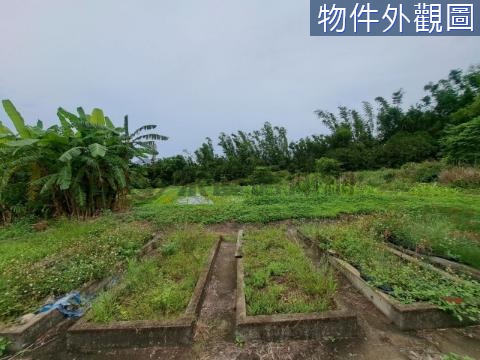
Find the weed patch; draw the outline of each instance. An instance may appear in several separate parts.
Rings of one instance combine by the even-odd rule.
[[[301,247],[287,239],[284,227],[277,228],[267,227],[261,230],[251,229],[245,232],[244,239],[244,249],[245,293],[247,309],[247,315],[269,315],[279,313],[298,313],[321,312],[331,309],[333,305],[333,295],[336,290],[336,282],[332,272],[325,262],[318,271],[305,255]]]
[[[375,222],[378,232],[387,241],[421,253],[441,257],[466,264],[480,269],[480,224],[475,211],[446,207],[438,208],[422,209],[422,211],[409,211],[401,213],[395,212],[387,214]]]
[[[200,226],[180,226],[168,233],[158,255],[152,258],[142,261],[131,261],[125,274],[117,286],[99,296],[93,304],[92,309],[87,316],[89,320],[98,323],[107,323],[113,321],[146,320],[160,320],[173,318],[184,312],[192,295],[200,274],[203,269],[208,258],[209,252],[217,237]]]
[[[388,252],[372,227],[372,216],[354,220],[320,224],[307,224],[300,226],[301,231],[313,239],[322,248],[332,250],[354,266],[360,271],[362,277],[372,285],[380,289],[405,304],[409,304],[417,302],[427,302],[438,306],[442,309],[453,314],[461,320],[466,319],[477,321],[480,319],[480,283],[467,279],[460,279],[456,281],[448,279],[433,271],[425,269],[418,264],[408,262]]]
[[[0,234],[0,322],[8,322],[25,313],[36,310],[48,297],[62,295],[80,287],[88,281],[101,279],[113,273],[137,254],[141,247],[151,236],[154,229],[151,225],[107,215],[97,219],[88,221],[78,221],[63,219],[52,222],[44,232],[36,232],[27,224],[14,225],[5,229]]]

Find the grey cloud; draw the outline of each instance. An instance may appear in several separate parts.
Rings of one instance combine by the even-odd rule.
[[[324,129],[312,113],[317,108],[333,110],[339,105],[359,106],[362,100],[372,100],[379,95],[387,96],[400,87],[407,92],[406,102],[412,103],[422,96],[424,83],[444,77],[451,68],[465,68],[479,61],[480,44],[476,38],[353,38],[309,38],[309,1],[263,0],[224,1],[216,0],[193,1],[73,0],[16,1],[0,2],[0,98],[10,98],[30,122],[40,118],[47,123],[54,122],[56,109],[60,105],[73,110],[79,104],[86,108],[101,107],[118,123],[124,114],[129,114],[135,126],[150,122],[157,123],[161,132],[171,137],[159,147],[163,155],[173,155],[185,149],[194,150],[206,136],[216,137],[220,131],[231,132],[238,129],[253,130],[266,121],[285,126],[293,139],[315,133],[323,133]],[[0,120],[6,120],[4,114],[0,112]]]

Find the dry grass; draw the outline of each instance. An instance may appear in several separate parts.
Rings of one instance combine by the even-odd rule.
[[[473,167],[453,167],[448,169],[443,170],[439,175],[439,182],[445,185],[462,187],[469,188],[480,187],[480,169]]]

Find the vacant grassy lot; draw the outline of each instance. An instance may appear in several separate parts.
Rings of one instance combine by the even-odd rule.
[[[88,315],[89,320],[99,323],[107,323],[111,321],[144,320],[159,320],[177,317],[185,311],[192,295],[200,274],[204,268],[212,246],[218,237],[199,226],[181,226],[167,234],[157,255],[143,261],[131,261],[124,276],[116,287],[100,295],[94,302],[91,311]]]
[[[279,313],[299,313],[320,312],[330,309],[334,306],[333,297],[336,290],[336,283],[333,274],[325,263],[318,271],[305,255],[301,247],[289,240],[286,236],[286,229],[282,227],[269,227],[261,229],[250,229],[245,232],[244,239],[244,253],[245,293],[247,308],[247,315],[269,315]]]
[[[119,270],[130,261],[155,230],[188,223],[206,224],[230,222],[251,223],[267,223],[275,220],[334,218],[346,214],[377,214],[371,218],[369,234],[375,234],[375,241],[385,239],[410,248],[448,258],[479,268],[480,200],[479,192],[454,189],[436,185],[416,183],[403,190],[382,189],[369,186],[332,186],[313,189],[303,185],[293,188],[288,184],[260,186],[254,187],[229,185],[201,187],[171,187],[163,189],[135,190],[131,197],[133,205],[131,212],[126,214],[106,215],[87,221],[60,219],[49,223],[46,231],[35,231],[29,223],[20,223],[0,228],[0,322],[8,322],[25,313],[37,309],[50,296],[59,296],[79,287],[90,280],[103,278]],[[136,281],[135,274],[152,274],[157,266],[153,263],[130,264],[131,284],[138,282],[140,287],[148,281]],[[180,197],[202,195],[214,203],[201,205],[181,205],[176,202]],[[136,318],[132,308],[115,318]],[[188,261],[180,261],[184,248],[177,248],[181,270]],[[331,228],[332,236],[341,236],[343,229]],[[414,289],[400,296],[415,298],[416,284]],[[470,297],[470,288],[461,288],[466,299]],[[440,294],[435,293],[431,301],[442,302]],[[116,302],[103,299],[106,305]],[[262,235],[257,240],[262,244]]]
[[[346,214],[384,212],[388,210],[402,212],[409,210],[428,211],[433,208],[469,211],[475,214],[480,214],[480,196],[467,192],[434,185],[418,184],[404,191],[389,191],[365,186],[329,188],[312,191],[293,191],[286,185],[267,185],[256,188],[249,186],[241,187],[225,186],[221,188],[205,187],[196,191],[214,202],[212,204],[189,206],[176,204],[180,195],[188,196],[188,192],[182,187],[171,187],[164,191],[153,192],[151,200],[142,199],[135,208],[135,214],[140,219],[147,219],[160,225],[188,222],[199,223],[218,223],[234,221],[245,223],[265,223],[273,221],[291,219],[332,218],[342,214]],[[138,191],[134,198],[141,197],[142,191]]]
[[[325,223],[311,223],[298,226],[301,232],[313,239],[321,248],[333,250],[340,256],[357,268],[364,279],[374,286],[389,294],[404,304],[424,301],[437,305],[446,311],[451,312],[461,319],[480,320],[480,283],[468,279],[450,280],[417,264],[410,263],[396,256],[385,250],[382,239],[378,236],[373,225],[378,220],[373,216],[364,216],[359,218]]]
[[[135,221],[122,217],[105,215],[98,219],[83,221],[60,219],[49,224],[46,230],[37,233],[29,224],[21,223],[0,229],[0,322],[7,322],[24,313],[33,311],[43,304],[47,297],[65,294],[81,286],[90,280],[101,279],[119,270],[127,261],[135,256],[143,244],[151,238],[154,227],[148,223]]]

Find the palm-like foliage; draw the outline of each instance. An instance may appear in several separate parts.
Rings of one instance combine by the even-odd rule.
[[[57,113],[60,124],[44,129],[40,120],[36,126],[28,126],[10,101],[4,99],[3,106],[15,127],[17,135],[0,122],[0,155],[2,162],[0,169],[0,207],[5,221],[10,216],[4,216],[11,211],[13,204],[8,199],[14,183],[20,180],[24,181],[24,195],[21,204],[31,211],[49,212],[55,215],[62,214],[81,216],[90,216],[102,209],[115,209],[124,205],[125,197],[129,189],[130,163],[133,158],[142,158],[156,154],[155,140],[167,140],[164,136],[144,132],[155,129],[155,124],[142,127],[130,135],[127,121],[124,127],[116,128],[110,119],[104,115],[102,110],[94,109],[91,114],[86,114],[82,108],[77,108],[77,114],[71,113],[60,107]]]

